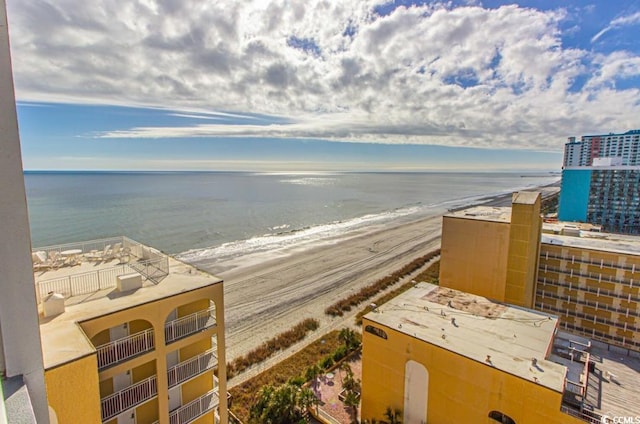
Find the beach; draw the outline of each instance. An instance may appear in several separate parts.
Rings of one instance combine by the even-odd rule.
[[[395,271],[415,259],[439,248],[443,217],[447,210],[434,210],[433,215],[407,222],[369,227],[312,248],[281,252],[280,257],[264,260],[250,255],[216,263],[195,263],[195,265],[224,279],[225,283],[225,316],[227,332],[227,361],[231,361],[306,318],[314,318],[320,321],[320,329],[315,332],[313,339],[333,329],[353,323],[352,315],[362,308],[356,308],[351,316],[333,318],[323,314],[326,307],[378,279]],[[511,197],[509,193],[479,203],[491,206],[510,206]],[[557,187],[543,188],[545,194],[557,191]]]

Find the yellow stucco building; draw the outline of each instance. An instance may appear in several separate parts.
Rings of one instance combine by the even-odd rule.
[[[495,300],[559,315],[561,329],[622,348],[640,351],[640,238],[636,236],[600,233],[598,228],[590,225],[559,223],[543,223],[540,214],[540,193],[521,192],[514,194],[512,207],[474,207],[445,215],[443,222],[440,274],[440,285],[487,297]]]
[[[568,414],[576,412],[563,404],[563,396],[570,387],[567,379],[571,372],[581,373],[587,370],[579,363],[564,363],[555,356],[566,342],[556,337],[558,322],[555,316],[492,301],[483,297],[425,283],[420,284],[366,315],[363,320],[362,419],[383,420],[386,408],[400,411],[404,424],[495,423],[561,423],[568,424],[585,422]]]
[[[36,249],[34,259],[47,394],[52,415],[59,423],[168,424],[228,422],[225,354],[223,282],[219,279],[169,257],[154,249],[124,237]]]
[[[535,309],[559,315],[562,328],[589,338],[624,348],[640,351],[640,238],[634,236],[600,233],[585,230],[571,231],[569,235],[561,235],[566,232],[562,224],[545,224],[542,240],[536,289]]]
[[[525,307],[532,307],[534,303],[536,274],[542,221],[540,215],[540,192],[520,192],[513,195],[512,208],[475,207],[447,214],[443,219],[440,273],[440,285]]]

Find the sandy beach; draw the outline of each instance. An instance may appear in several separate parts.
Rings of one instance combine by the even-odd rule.
[[[316,335],[326,333],[338,325],[342,326],[349,323],[346,318],[331,318],[323,313],[326,307],[349,294],[400,268],[411,261],[440,247],[442,216],[447,210],[435,210],[432,215],[414,221],[363,229],[336,240],[328,240],[313,248],[283,252],[278,257],[263,261],[259,258],[244,257],[231,261],[196,265],[224,279],[225,283],[225,314],[227,333],[227,362],[245,353],[305,318],[314,318],[320,320],[321,326]],[[480,203],[495,206],[510,206],[511,195],[504,195]],[[558,190],[552,187],[543,191],[549,193]]]

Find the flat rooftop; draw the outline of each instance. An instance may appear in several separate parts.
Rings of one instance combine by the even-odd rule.
[[[120,292],[114,285],[98,290],[85,290],[84,294],[72,295],[67,293],[65,301],[65,311],[61,314],[49,317],[44,317],[42,301],[38,304],[44,363],[45,370],[94,353],[95,349],[77,323],[130,308],[130,307],[173,296],[214,284],[222,283],[221,279],[200,270],[166,255],[150,247],[126,238],[122,238],[131,248],[131,256],[124,259],[120,257],[106,257],[102,260],[87,260],[94,252],[90,252],[79,243],[73,246],[68,245],[57,247],[53,246],[33,250],[49,252],[55,250],[61,252],[82,250],[73,256],[73,261],[51,269],[43,269],[34,271],[37,292],[39,287],[55,287],[60,281],[77,279],[94,280],[99,275],[111,275],[111,280],[116,279],[111,272],[127,267],[124,272],[131,273],[136,269],[145,274],[141,288]],[[153,271],[151,264],[163,269],[167,272]]]
[[[567,367],[545,359],[552,346],[558,321],[556,316],[500,303],[478,296],[426,283],[420,284],[381,306],[374,312],[369,313],[364,317],[373,322],[484,364],[524,379],[538,383],[558,392],[563,393]],[[532,358],[536,358],[536,364],[532,365]]]
[[[511,207],[501,207],[479,206],[472,207],[452,212],[446,214],[445,217],[446,217],[477,220],[510,223],[511,219]]]
[[[541,236],[541,242],[547,244],[581,248],[633,255],[640,255],[640,236],[617,234],[589,231],[574,223],[543,223],[543,233]],[[580,235],[576,236],[556,234],[550,232],[560,232],[567,227],[571,228],[573,227],[578,229]]]

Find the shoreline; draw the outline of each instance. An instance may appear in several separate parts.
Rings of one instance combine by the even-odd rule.
[[[210,264],[191,262],[196,266],[223,279],[225,294],[225,317],[227,333],[227,359],[228,363],[306,318],[315,318],[321,322],[315,337],[320,337],[342,321],[323,314],[326,307],[380,278],[393,272],[407,263],[440,247],[442,216],[449,211],[445,208],[440,208],[429,215],[408,221],[394,221],[363,228],[310,247],[290,247],[267,259],[258,255],[241,256],[233,259]],[[474,205],[495,206],[510,206],[512,193],[490,196]],[[527,189],[545,192],[557,192],[557,187],[553,185]],[[470,203],[461,208],[474,206]]]
[[[190,249],[173,255],[178,259],[204,269],[211,273],[218,274],[237,267],[267,262],[306,250],[334,245],[355,237],[381,229],[405,224],[437,216],[478,205],[495,206],[510,206],[510,199],[513,192],[524,190],[537,190],[545,192],[560,186],[558,181],[546,185],[492,194],[455,199],[431,205],[419,204],[405,206],[390,210],[359,216],[341,221],[337,221],[279,232],[252,236],[248,238],[225,243],[215,246]]]

